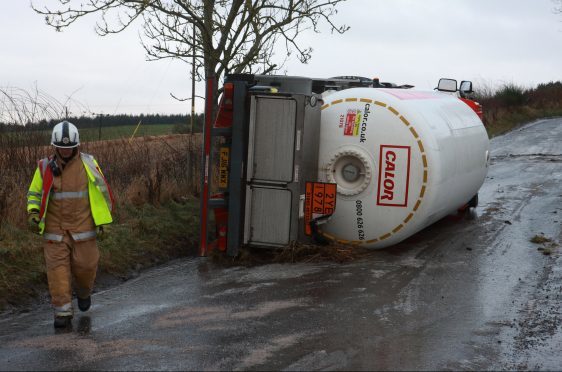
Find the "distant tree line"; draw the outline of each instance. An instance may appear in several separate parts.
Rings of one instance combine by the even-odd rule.
[[[74,124],[80,129],[89,128],[122,126],[131,125],[136,125],[140,122],[144,125],[174,125],[174,132],[179,133],[188,133],[191,129],[191,115],[175,114],[165,115],[167,114],[147,114],[133,115],[125,114],[111,115],[69,117],[66,119]],[[24,126],[0,122],[0,130],[5,131],[28,130],[46,130],[51,129],[59,122],[64,119],[54,119],[46,120],[44,119],[38,122],[25,124]],[[204,114],[196,114],[194,118],[194,132],[200,132],[203,125],[204,118]]]

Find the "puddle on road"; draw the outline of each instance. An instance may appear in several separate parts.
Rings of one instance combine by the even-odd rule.
[[[150,344],[148,341],[131,339],[123,339],[99,342],[92,339],[84,337],[78,334],[71,333],[47,336],[32,337],[10,343],[6,346],[13,348],[38,349],[53,351],[62,351],[72,360],[76,357],[72,354],[78,355],[78,359],[83,363],[88,363],[118,357],[139,354],[143,352],[142,346]],[[65,364],[64,358],[61,359],[61,365]]]
[[[317,273],[325,269],[326,264],[268,264],[268,265],[253,267],[248,269],[244,268],[238,268],[235,270],[230,270],[226,271],[220,270],[221,274],[220,277],[210,279],[206,284],[213,286],[236,283],[243,283],[261,281],[267,281],[267,282],[298,278]]]
[[[157,328],[166,328],[192,324],[200,326],[205,322],[216,323],[224,322],[229,323],[236,320],[247,320],[263,318],[275,312],[288,309],[308,306],[309,300],[304,298],[284,301],[272,301],[264,302],[252,308],[245,310],[237,310],[233,307],[221,306],[212,306],[206,307],[190,306],[181,308],[161,316],[155,321],[154,326]]]

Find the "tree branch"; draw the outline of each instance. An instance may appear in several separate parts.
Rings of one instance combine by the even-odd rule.
[[[177,59],[191,64],[194,56],[197,61],[196,71],[198,80],[213,74],[219,79],[226,71],[235,73],[254,72],[269,73],[278,70],[295,52],[302,63],[309,62],[313,51],[311,47],[301,45],[299,38],[305,30],[320,31],[320,24],[328,25],[332,33],[345,33],[350,27],[335,23],[337,7],[346,0],[59,0],[51,7],[35,5],[40,0],[33,0],[32,7],[38,14],[43,15],[47,24],[59,31],[70,26],[79,19],[99,15],[95,31],[102,36],[121,32],[136,22],[141,22],[143,32],[138,34],[148,60]],[[286,54],[280,58],[275,57],[275,48],[281,40],[285,43]],[[196,39],[192,36],[195,27]]]

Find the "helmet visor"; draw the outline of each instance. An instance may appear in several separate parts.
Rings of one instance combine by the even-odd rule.
[[[73,148],[79,146],[79,143],[73,142],[65,143],[61,141],[62,142],[52,142],[52,144],[54,147],[61,148]]]

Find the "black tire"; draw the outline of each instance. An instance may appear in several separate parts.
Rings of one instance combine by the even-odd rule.
[[[478,194],[477,192],[467,204],[469,208],[476,208],[478,205]]]

